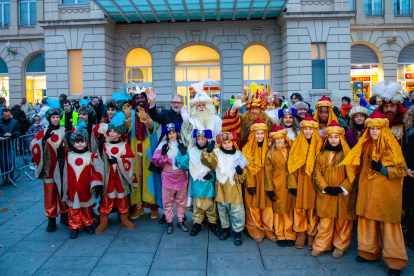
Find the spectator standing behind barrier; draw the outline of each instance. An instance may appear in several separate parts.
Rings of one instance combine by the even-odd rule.
[[[4,108],[6,108],[6,99],[4,97],[0,97],[0,115],[2,111]]]
[[[65,128],[67,132],[68,132],[72,131],[72,127],[77,125],[78,117],[78,113],[72,110],[71,104],[69,100],[64,100],[63,103],[63,111],[64,109],[63,115],[60,121],[60,126]]]
[[[46,113],[49,109],[49,107],[47,103],[47,98],[43,98],[42,100],[42,104],[39,111],[38,115],[41,119],[41,123],[47,128],[49,126],[49,122],[46,118]]]
[[[19,123],[15,118],[14,120],[11,115],[11,110],[5,107],[2,111],[2,117],[0,121],[0,139],[7,139],[9,136],[13,140],[21,135]],[[0,158],[1,163],[0,167],[2,171],[9,171],[13,164],[13,160],[12,153],[13,155],[11,139],[9,142],[0,144],[2,147],[0,150]],[[4,185],[13,185],[7,179]],[[13,179],[13,170],[10,174],[10,178]]]
[[[98,125],[101,121],[104,108],[103,104],[100,102],[99,98],[95,96],[96,97],[93,97],[91,104],[94,109],[96,113],[96,122],[93,122],[93,124]]]
[[[30,116],[29,115],[33,108],[31,104],[32,103],[27,102],[27,100],[24,96],[22,99],[22,102],[20,103],[21,109],[25,114],[26,116]]]

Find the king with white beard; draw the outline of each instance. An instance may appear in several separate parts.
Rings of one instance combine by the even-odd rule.
[[[190,100],[190,118],[188,122],[182,125],[182,132],[181,134],[183,139],[187,140],[188,144],[188,149],[195,145],[195,140],[192,136],[194,129],[203,130],[209,129],[212,130],[212,135],[214,140],[217,135],[222,133],[222,121],[220,117],[215,114],[215,107],[212,100],[204,90],[204,85],[208,83],[218,83],[213,80],[208,79],[204,79],[203,81],[191,85],[196,92],[196,94],[193,99]]]

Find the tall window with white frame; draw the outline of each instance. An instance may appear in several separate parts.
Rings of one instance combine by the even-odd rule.
[[[62,0],[62,4],[65,5],[81,4],[89,4],[90,2],[90,0]]]
[[[1,23],[0,27],[6,27],[10,26],[10,0],[0,0],[0,1]]]
[[[257,92],[261,93],[263,92],[267,92],[271,95],[271,77],[270,58],[270,54],[268,50],[263,46],[259,45],[253,45],[246,49],[243,55],[243,64],[244,96],[246,100]],[[250,91],[250,85],[253,81],[258,84],[258,91]]]
[[[393,0],[393,5],[394,15],[410,15],[412,14],[411,3],[412,0]]]
[[[30,0],[28,1],[20,1],[19,6],[20,4],[20,14],[19,12],[20,23],[19,25],[23,27],[31,26],[35,26],[37,23],[36,5],[36,1]]]
[[[126,58],[126,86],[128,90],[134,89],[138,86],[141,90],[143,87],[148,88],[152,88],[152,58],[150,53],[146,50],[142,48],[135,48],[129,52]]]
[[[325,52],[325,48],[326,44],[322,43],[313,43],[311,46],[312,71],[312,89],[325,89],[326,87],[326,71]]]
[[[364,0],[364,7],[365,15],[371,16],[376,15],[383,15],[383,0]]]

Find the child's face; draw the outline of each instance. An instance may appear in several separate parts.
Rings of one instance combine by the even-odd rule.
[[[223,149],[227,150],[231,150],[233,146],[233,142],[230,140],[226,140],[228,141],[223,141],[222,144]]]
[[[283,137],[279,138],[278,137],[275,141],[277,147],[281,147],[284,146],[285,142],[285,138]]]
[[[334,147],[339,145],[340,143],[340,138],[339,134],[333,133],[334,134],[329,134],[328,136],[328,140],[331,145],[334,146]]]
[[[87,144],[85,140],[81,141],[76,141],[74,145],[74,148],[78,150],[82,150],[86,148]]]
[[[271,111],[275,109],[276,107],[274,103],[272,102],[271,102],[267,104],[267,110],[270,110]]]
[[[50,118],[50,123],[55,126],[58,126],[60,122],[60,116],[58,115],[52,115]]]
[[[306,138],[309,139],[312,137],[313,132],[313,128],[311,127],[304,127],[303,131]]]
[[[168,137],[170,141],[176,141],[177,137],[177,132],[175,131],[171,131],[168,133]]]
[[[111,119],[114,117],[114,113],[116,112],[116,109],[112,107],[110,107],[107,109],[107,113],[110,120]]]
[[[207,143],[208,139],[207,141],[207,138],[203,137],[198,137],[196,138],[197,142],[197,143],[199,147],[204,147]]]
[[[283,118],[284,122],[284,125],[288,127],[292,126],[293,122],[293,115],[287,114],[286,115],[285,114]]]
[[[41,121],[40,118],[35,118],[34,121],[35,124],[40,124]]]
[[[256,138],[258,142],[262,142],[264,140],[264,136],[265,136],[264,130],[257,130],[256,133]]]
[[[112,142],[113,141],[117,141],[121,138],[122,134],[119,133],[113,129],[110,129],[109,132],[109,136]]]

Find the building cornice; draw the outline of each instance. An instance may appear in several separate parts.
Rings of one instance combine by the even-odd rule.
[[[285,22],[290,21],[299,21],[303,20],[303,21],[323,19],[334,19],[349,20],[353,18],[355,18],[355,12],[353,11],[325,11],[320,12],[287,12],[281,13],[281,14],[278,19],[278,22],[281,27]]]
[[[382,24],[378,25],[372,24],[351,24],[350,27],[351,31],[380,31],[401,30],[414,29],[414,24],[412,23],[405,23],[407,24],[401,23],[397,23],[395,24]]]
[[[100,26],[109,27],[113,29],[115,29],[116,24],[111,19],[107,18],[99,18],[97,19],[84,19],[62,20],[54,20],[42,21],[38,21],[38,25],[44,29],[55,29],[59,28],[78,27],[83,27]]]

